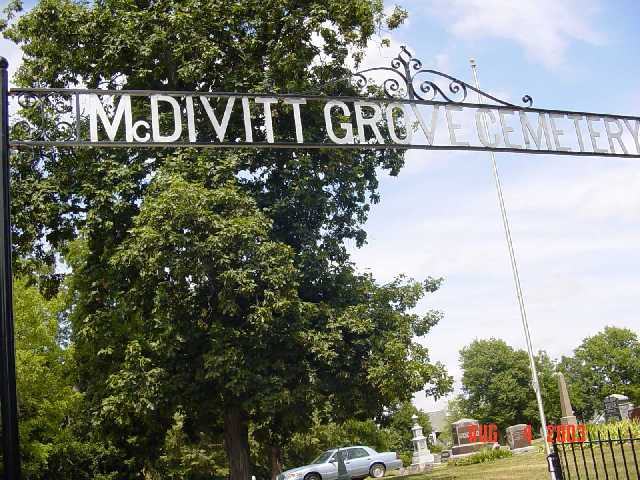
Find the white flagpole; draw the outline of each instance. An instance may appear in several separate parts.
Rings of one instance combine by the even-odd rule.
[[[497,164],[494,153],[492,150],[490,153],[499,206],[511,263],[512,271],[524,334],[530,362],[531,378],[537,401],[542,430],[542,436],[547,457],[551,452],[549,444],[546,437],[547,427],[537,370],[535,363],[534,355],[524,301],[512,239]],[[474,59],[470,60],[476,88],[480,91],[477,69],[477,65]],[[485,114],[481,114],[483,127],[488,139],[489,134]],[[478,104],[484,104],[484,100],[478,91]],[[551,472],[551,479],[555,480],[554,472]]]

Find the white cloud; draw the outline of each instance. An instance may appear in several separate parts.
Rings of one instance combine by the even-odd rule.
[[[9,74],[10,86],[14,86],[13,85],[12,79],[15,74],[17,69],[22,61],[22,51],[16,44],[9,40],[4,39],[0,39],[0,51],[9,63],[9,67],[8,74]]]
[[[603,34],[597,31],[592,24],[598,5],[596,0],[489,0],[430,0],[430,11],[446,20],[452,33],[460,37],[472,39],[487,37],[500,38],[514,41],[524,48],[531,57],[549,67],[558,67],[565,62],[570,43],[575,40],[597,45],[604,42]]]
[[[436,54],[434,64],[435,69],[445,73],[451,71],[451,63],[450,59],[449,54],[442,52],[443,53]]]
[[[636,162],[613,159],[577,159],[568,157],[499,155],[504,191],[518,260],[534,347],[546,349],[553,357],[569,354],[583,339],[610,324],[639,330],[638,310],[640,257],[637,253],[640,237],[640,168]],[[408,168],[397,178],[384,178],[381,183],[382,203],[374,207],[367,227],[369,244],[353,253],[354,262],[363,268],[368,267],[376,278],[384,282],[403,272],[419,280],[429,275],[446,277],[442,289],[418,305],[418,312],[433,308],[443,311],[444,318],[425,339],[433,361],[442,361],[459,382],[458,351],[475,338],[497,337],[518,348],[525,348],[509,263],[488,156],[462,152],[448,153],[427,151],[408,154]],[[446,401],[435,402],[418,393],[414,402],[423,408],[431,409],[442,406]]]

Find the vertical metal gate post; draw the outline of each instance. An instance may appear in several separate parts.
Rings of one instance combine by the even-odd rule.
[[[0,56],[0,247],[1,251],[0,268],[0,401],[2,425],[2,437],[4,472],[6,480],[20,480],[20,462],[18,432],[18,420],[16,386],[15,355],[12,294],[12,270],[11,257],[12,251],[11,236],[10,203],[9,136],[8,87],[8,61]]]
[[[564,480],[560,458],[557,446],[556,440],[554,439],[551,449],[551,453],[547,457],[548,466],[548,470],[552,473],[556,480]]]

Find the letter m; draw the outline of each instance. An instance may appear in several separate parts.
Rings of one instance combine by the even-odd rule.
[[[90,128],[90,142],[99,142],[98,133],[98,116],[110,141],[115,141],[115,139],[124,115],[125,121],[125,137],[127,142],[133,142],[133,137],[131,99],[129,95],[123,95],[115,108],[115,112],[111,121],[98,95],[91,95],[89,102]]]

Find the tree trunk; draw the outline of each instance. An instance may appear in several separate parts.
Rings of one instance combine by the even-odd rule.
[[[270,449],[271,471],[271,480],[275,480],[278,474],[282,473],[281,450],[278,446],[271,446]]]
[[[250,471],[248,434],[248,426],[247,413],[237,406],[229,406],[224,413],[224,439],[227,456],[229,461],[230,475],[230,480],[250,480],[251,476]]]

